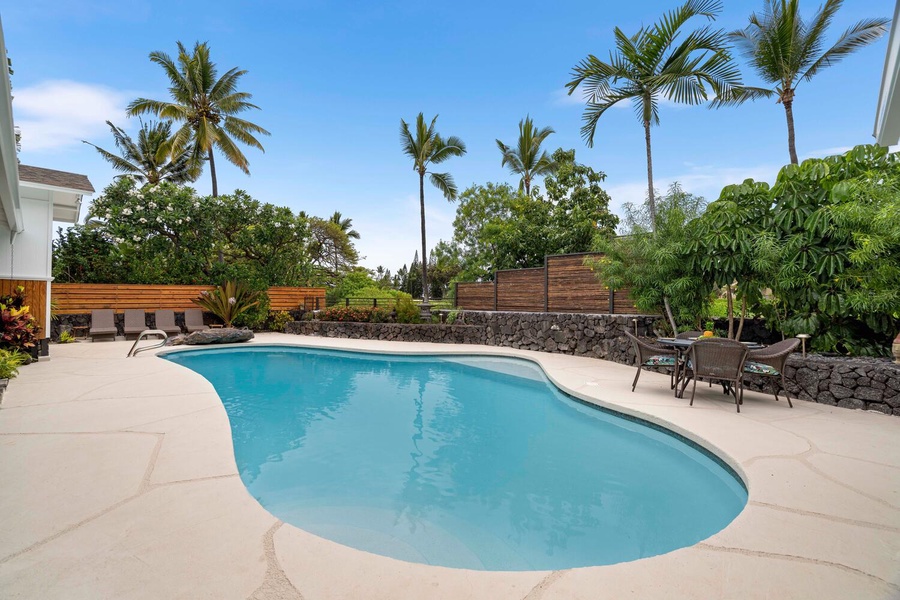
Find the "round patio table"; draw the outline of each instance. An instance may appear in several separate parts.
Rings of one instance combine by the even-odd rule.
[[[678,384],[682,378],[680,366],[687,355],[692,345],[701,338],[686,338],[682,339],[676,338],[658,338],[656,342],[662,346],[673,347],[677,353],[675,368],[675,397],[682,397]],[[747,346],[748,350],[764,349],[765,345],[755,342],[740,342]],[[730,386],[723,383],[723,393],[730,393]]]

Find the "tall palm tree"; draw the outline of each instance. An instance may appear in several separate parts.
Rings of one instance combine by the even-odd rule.
[[[799,14],[799,0],[765,0],[763,12],[751,14],[747,28],[730,33],[730,37],[762,80],[775,87],[759,91],[759,96],[774,97],[784,106],[788,131],[788,144],[791,163],[798,164],[795,142],[793,108],[796,86],[803,80],[809,81],[821,70],[834,64],[853,52],[873,42],[886,32],[889,19],[883,18],[863,19],[847,29],[833,46],[823,52],[826,32],[837,12],[843,4],[843,0],[826,0],[808,24]],[[737,104],[749,98],[745,95],[738,94],[730,98],[722,98],[721,104]]]
[[[93,146],[104,159],[111,163],[115,170],[131,176],[141,183],[156,184],[162,181],[168,181],[178,184],[190,183],[196,180],[200,172],[200,165],[192,162],[190,152],[186,150],[172,154],[171,122],[142,122],[137,141],[133,140],[126,132],[109,121],[105,121],[112,131],[115,145],[119,150],[120,156],[84,140],[82,142]]]
[[[329,221],[339,226],[340,230],[347,235],[348,238],[356,239],[360,239],[360,235],[356,230],[352,229],[352,218],[343,218],[341,212],[335,211],[333,215],[330,217]]]
[[[712,22],[721,11],[721,0],[688,0],[681,6],[668,12],[654,25],[642,28],[630,37],[617,27],[614,31],[616,52],[611,54],[607,63],[590,54],[573,69],[572,79],[566,86],[570,95],[582,86],[587,105],[583,118],[582,134],[588,146],[592,147],[598,121],[609,108],[621,102],[631,102],[644,127],[647,160],[648,202],[652,224],[656,222],[656,212],[653,179],[650,126],[659,124],[659,102],[663,98],[679,103],[694,105],[708,101],[710,91],[716,96],[731,95],[744,88],[749,97],[753,91],[740,86],[740,76],[727,49],[727,34],[722,30],[713,30],[709,24],[683,35],[681,28],[694,17],[705,17]]]
[[[435,129],[437,114],[431,121],[430,125],[426,125],[423,113],[419,112],[416,120],[414,136],[407,123],[401,118],[400,137],[402,151],[413,160],[413,168],[419,176],[422,255],[423,299],[426,305],[428,301],[427,262],[424,190],[424,176],[429,173],[431,183],[442,192],[447,200],[455,200],[458,191],[450,173],[436,173],[430,170],[432,165],[439,164],[452,157],[465,155],[466,149],[464,142],[456,136],[451,136],[445,139],[438,134]]]
[[[535,176],[545,175],[554,171],[556,166],[550,155],[545,151],[541,152],[541,146],[547,137],[555,132],[551,127],[545,127],[538,130],[528,114],[525,119],[519,122],[519,135],[517,147],[514,149],[506,145],[497,138],[496,143],[502,154],[501,166],[507,166],[512,173],[521,175],[519,190],[524,189],[526,194],[530,196],[531,182]]]
[[[173,153],[190,147],[192,160],[198,163],[204,158],[208,160],[212,182],[212,196],[217,196],[217,182],[213,149],[219,150],[226,159],[249,175],[248,161],[235,142],[265,150],[254,134],[270,135],[266,129],[234,115],[259,107],[249,102],[252,94],[236,91],[240,78],[248,72],[233,67],[218,79],[216,66],[210,59],[207,43],[196,43],[191,54],[179,41],[177,62],[164,52],[152,52],[149,60],[162,66],[170,82],[169,92],[172,98],[171,102],[138,98],[128,105],[128,114],[133,115],[148,113],[182,124],[173,137]]]

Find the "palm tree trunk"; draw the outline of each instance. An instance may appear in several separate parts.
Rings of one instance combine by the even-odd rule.
[[[523,180],[526,193],[527,194],[525,195],[530,197],[530,181],[528,177],[524,177]]]
[[[656,211],[653,182],[652,161],[651,145],[650,122],[645,120],[644,123],[647,160],[648,190],[648,202],[651,224],[651,231],[656,232]]]
[[[428,300],[427,260],[426,247],[425,205],[424,202],[424,172],[420,172],[420,201],[421,223],[422,257],[422,266],[423,302],[427,304]]]
[[[795,140],[794,121],[792,107],[792,99],[783,100],[786,116],[788,132],[788,140],[790,159],[792,164],[798,164],[798,159],[795,146]]]
[[[211,178],[212,178],[212,196],[217,198],[217,183],[213,150],[211,145],[208,150],[208,155]]]

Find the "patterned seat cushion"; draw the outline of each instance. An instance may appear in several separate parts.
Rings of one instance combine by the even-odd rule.
[[[643,366],[673,367],[675,366],[675,356],[656,355],[648,358],[643,364]]]
[[[780,372],[772,366],[757,362],[747,361],[744,366],[744,370],[746,373],[763,375],[774,376],[779,376]]]

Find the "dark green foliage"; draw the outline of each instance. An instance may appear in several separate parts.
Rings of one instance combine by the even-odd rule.
[[[463,268],[457,279],[469,281],[491,279],[495,270],[543,266],[545,255],[581,252],[589,250],[595,237],[606,238],[612,235],[619,219],[608,211],[610,197],[600,186],[606,175],[575,162],[575,151],[558,149],[552,156],[557,169],[545,179],[546,197],[535,191],[530,195],[514,190],[510,185],[489,183],[470,187],[462,193],[454,222],[454,252],[459,255]]]
[[[61,282],[159,284],[204,284],[227,280],[245,281],[260,290],[275,285],[314,285],[319,283],[307,246],[308,220],[304,215],[293,213],[290,209],[260,202],[239,190],[232,194],[218,197],[200,197],[190,188],[165,183],[140,187],[130,178],[123,178],[108,186],[92,205],[88,223],[62,232],[54,245],[53,275]]]
[[[648,205],[638,208],[632,205],[625,205],[627,234],[610,240],[599,237],[594,249],[605,254],[602,259],[588,261],[604,284],[615,289],[628,288],[635,304],[641,311],[652,314],[666,314],[668,305],[676,324],[695,324],[707,313],[713,290],[713,284],[704,277],[701,268],[701,256],[691,250],[698,237],[692,222],[699,217],[705,207],[703,199],[684,192],[678,184],[674,184],[665,196],[656,200],[656,233],[650,230],[651,219]]]

